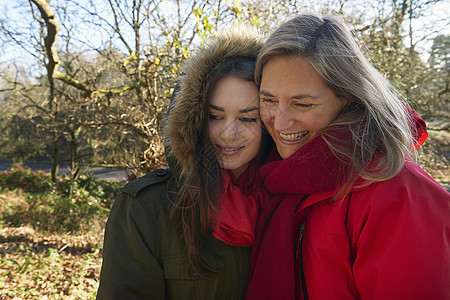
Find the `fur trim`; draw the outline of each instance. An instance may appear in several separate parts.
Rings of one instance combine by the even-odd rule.
[[[163,129],[165,137],[166,153],[169,161],[172,156],[176,161],[183,177],[192,173],[196,164],[195,154],[202,150],[199,147],[202,130],[206,126],[209,103],[207,94],[217,71],[228,58],[235,56],[248,56],[256,58],[263,44],[263,39],[255,28],[246,26],[237,26],[230,29],[222,30],[212,39],[196,50],[190,61],[187,62],[179,79],[179,89],[174,95]]]

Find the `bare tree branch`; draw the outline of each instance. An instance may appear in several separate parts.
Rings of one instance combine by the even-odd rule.
[[[44,39],[45,47],[47,55],[48,60],[47,65],[47,69],[49,78],[53,78],[53,74],[57,67],[59,60],[57,52],[55,48],[55,43],[60,26],[59,22],[49,4],[44,0],[29,0],[35,4],[40,12],[42,17],[46,24],[47,31],[47,35]]]

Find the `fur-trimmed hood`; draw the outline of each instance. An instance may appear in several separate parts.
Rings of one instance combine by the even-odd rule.
[[[230,29],[220,30],[215,36],[195,51],[190,61],[187,62],[178,81],[179,85],[175,90],[163,128],[163,133],[165,138],[166,156],[171,168],[181,169],[176,174],[185,176],[191,174],[194,170],[196,153],[200,151],[200,142],[202,131],[206,125],[209,103],[208,92],[219,68],[229,58],[235,56],[247,56],[256,58],[263,44],[263,39],[255,28],[244,26],[237,26]],[[174,159],[177,163],[174,167]]]

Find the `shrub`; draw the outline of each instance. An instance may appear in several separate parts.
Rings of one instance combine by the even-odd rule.
[[[62,179],[54,185],[47,174],[19,168],[13,168],[0,174],[0,185],[4,191],[12,191],[16,193],[16,201],[8,200],[12,197],[7,196],[0,212],[3,226],[17,227],[28,225],[39,230],[53,232],[66,232],[87,231],[94,225],[96,221],[103,220],[107,217],[110,208],[121,186],[120,184],[110,183],[99,180],[91,174],[83,174],[76,180]],[[17,197],[21,197],[21,201],[17,201]]]
[[[52,190],[52,183],[50,177],[45,173],[41,171],[34,171],[21,165],[16,164],[8,170],[0,173],[0,187],[10,190],[21,189],[25,192],[38,193],[44,193]]]

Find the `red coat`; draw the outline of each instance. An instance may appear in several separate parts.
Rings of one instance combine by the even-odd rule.
[[[262,213],[256,231],[256,240],[252,255],[252,266],[247,299],[302,299],[300,256],[303,262],[303,271],[309,299],[450,299],[450,195],[415,163],[407,162],[399,174],[390,180],[374,183],[361,189],[354,189],[341,201],[328,201],[336,192],[313,193],[297,203],[292,202],[297,197],[295,189],[298,184],[301,170],[292,169],[282,170],[265,182],[271,192],[276,194],[283,192],[271,200]],[[294,213],[292,241],[288,233],[282,238],[283,233],[266,225],[273,222],[274,211],[280,210],[281,203],[293,203]],[[302,248],[297,236],[301,223],[305,223]],[[288,254],[292,251],[297,254],[292,257]]]
[[[260,168],[265,188],[275,196],[271,199],[264,190],[251,198],[248,192],[255,189],[252,178],[237,181],[244,195],[235,187],[225,183],[225,191],[216,236],[226,242],[236,245],[254,243],[252,252],[250,276],[247,299],[303,299],[303,292],[311,299],[450,299],[450,194],[446,191],[416,164],[408,160],[400,172],[390,180],[376,182],[361,188],[353,188],[347,196],[337,201],[331,201],[341,183],[345,169],[321,137],[317,137],[301,148],[293,155],[283,161],[271,156],[268,163]],[[418,146],[426,139],[425,124],[417,127]],[[257,222],[256,233],[253,235],[253,225],[260,206],[264,206]],[[418,125],[424,122],[418,117]]]

